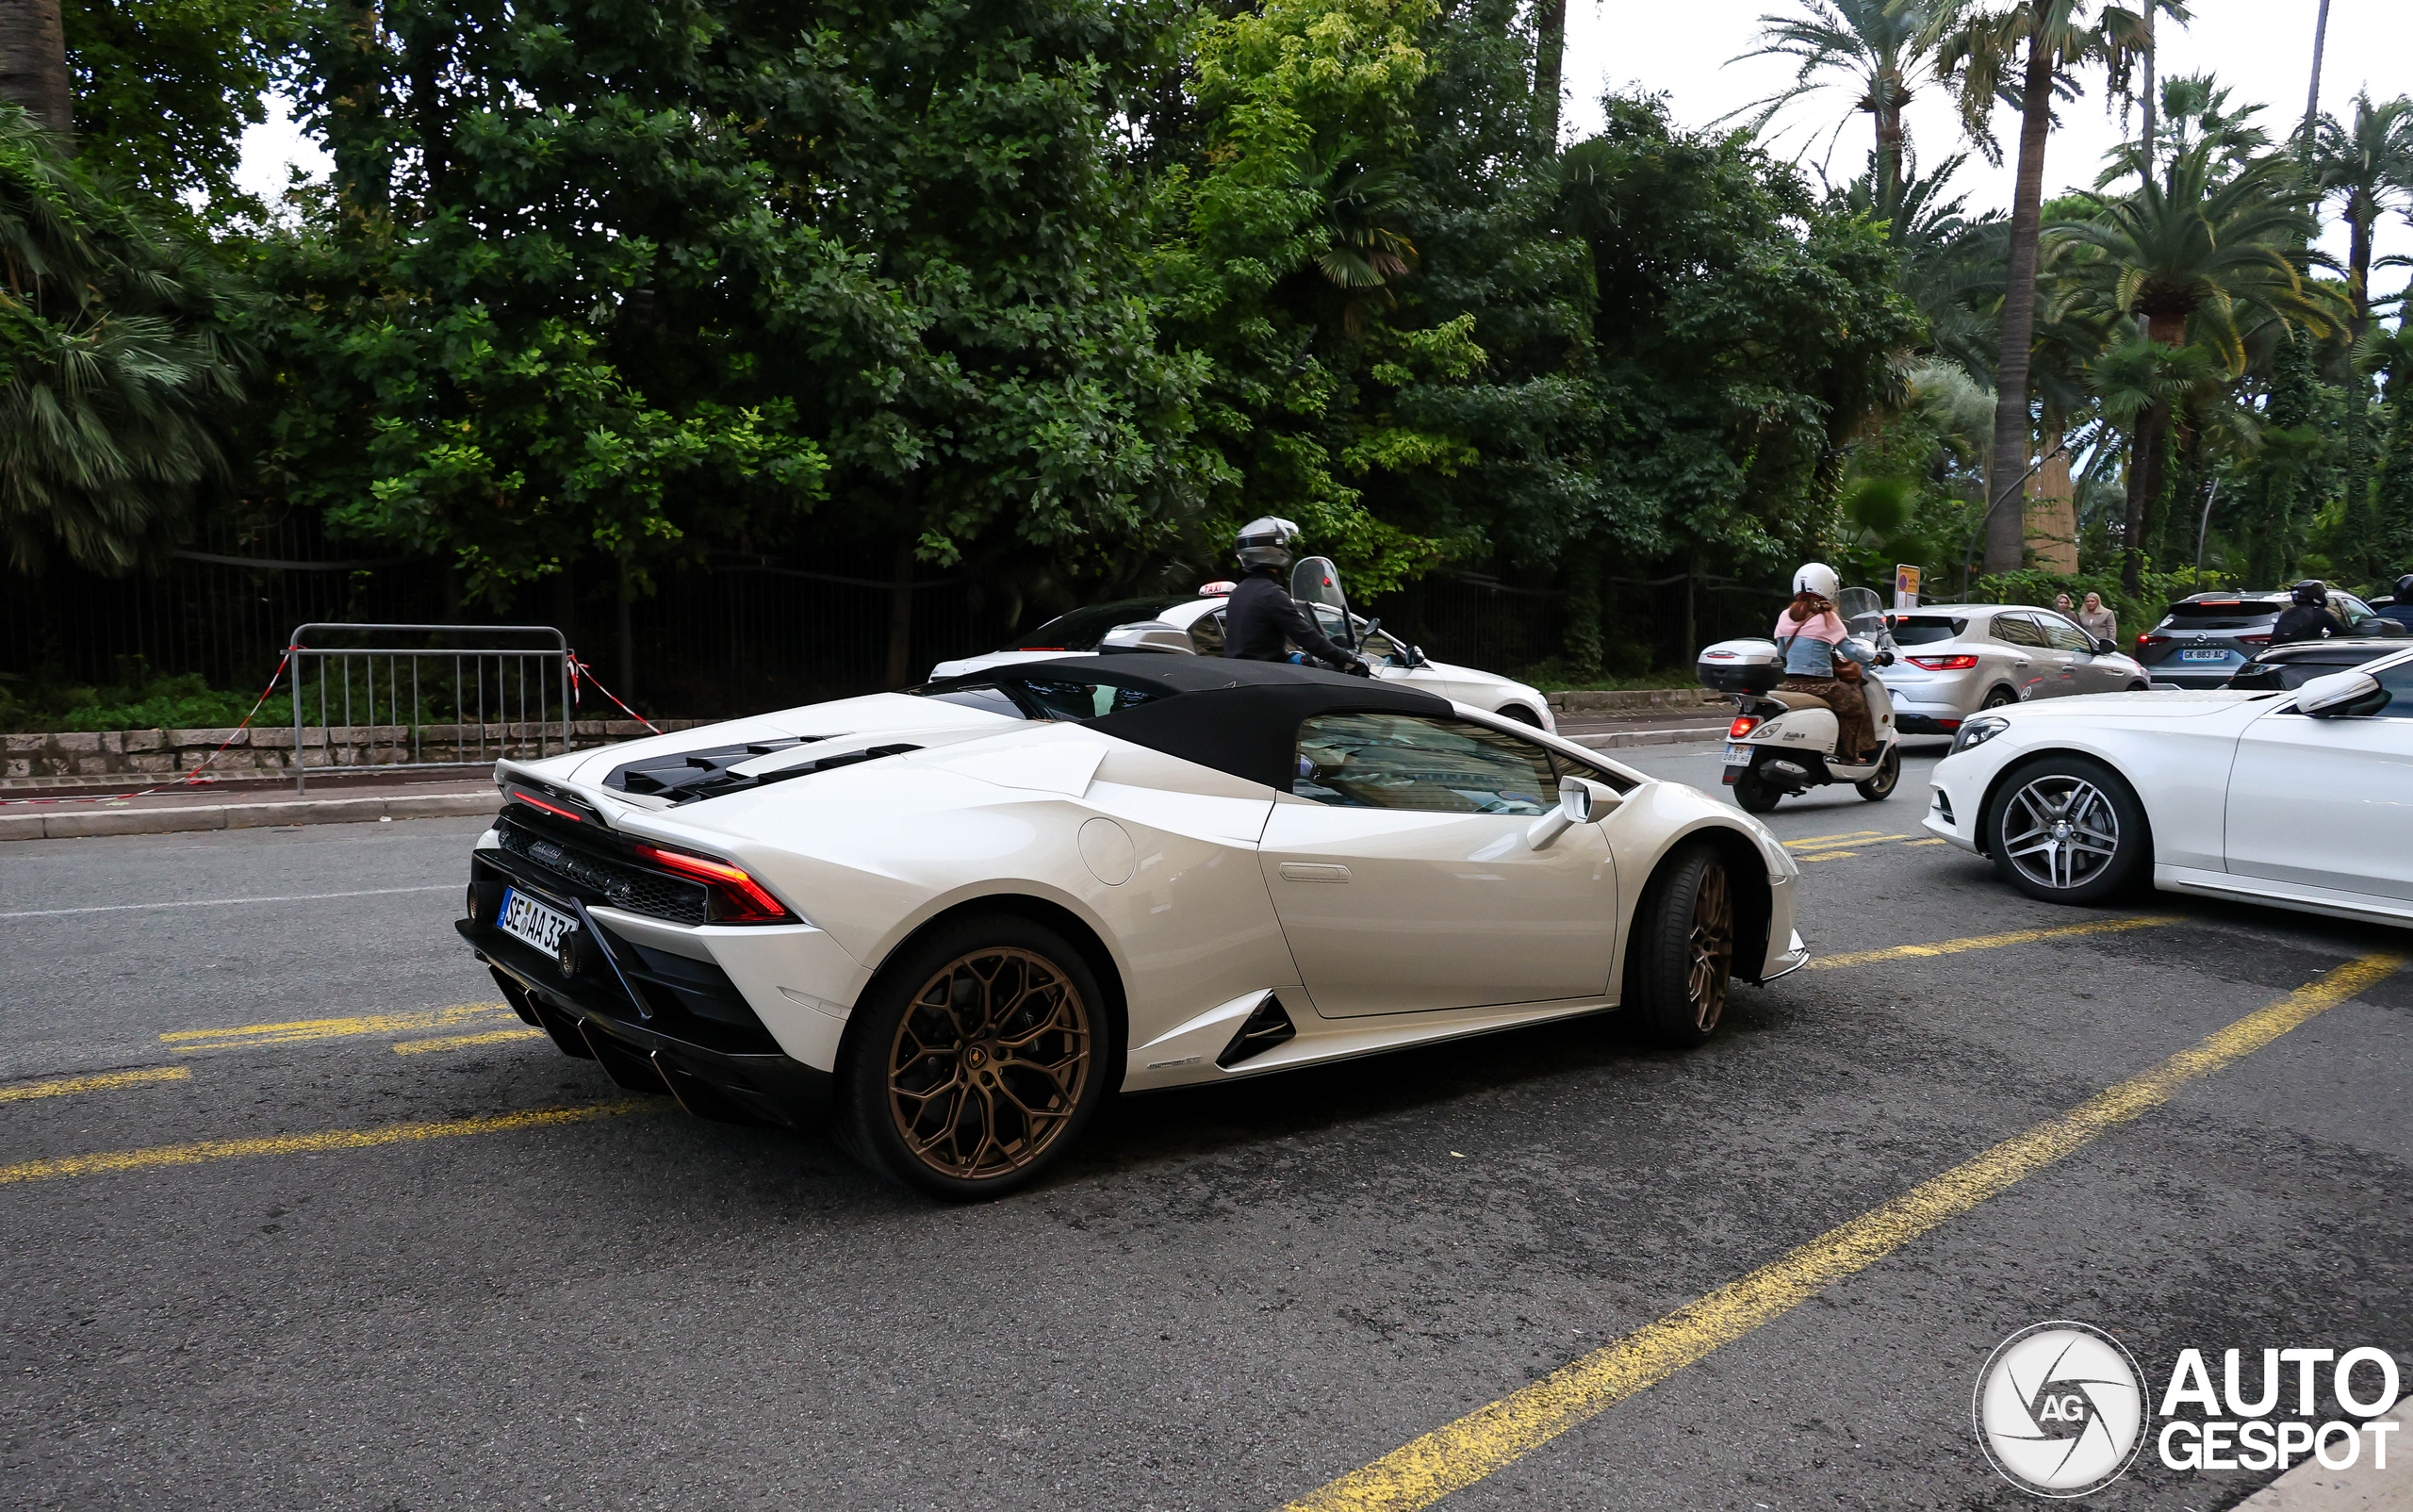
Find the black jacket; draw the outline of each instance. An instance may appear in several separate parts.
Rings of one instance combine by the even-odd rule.
[[[2270,641],[2274,646],[2348,634],[2348,628],[2327,608],[2298,604],[2290,606],[2278,616]]]
[[[1346,670],[1357,658],[1324,636],[1307,613],[1278,582],[1261,573],[1253,573],[1239,583],[1230,595],[1224,621],[1224,658],[1287,662],[1291,644],[1338,669]]]

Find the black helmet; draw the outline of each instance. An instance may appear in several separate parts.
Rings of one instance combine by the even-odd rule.
[[[2295,604],[2307,607],[2323,607],[2326,605],[2327,596],[2325,584],[2320,580],[2306,579],[2293,585],[2291,597]]]
[[[1240,529],[1235,542],[1236,555],[1244,572],[1270,567],[1286,572],[1295,560],[1291,548],[1297,541],[1300,528],[1292,521],[1268,517],[1253,520]]]
[[[2413,600],[2413,573],[2399,577],[2394,587],[2394,598],[2397,602],[2404,603]]]

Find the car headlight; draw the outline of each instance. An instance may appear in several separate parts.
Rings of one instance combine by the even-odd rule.
[[[1999,716],[1981,716],[1963,721],[1956,733],[1951,751],[1956,753],[1983,743],[2009,728],[2009,721]]]

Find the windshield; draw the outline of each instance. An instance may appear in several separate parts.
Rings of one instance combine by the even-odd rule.
[[[1959,638],[1966,629],[1967,619],[1938,616],[1896,615],[1888,619],[1895,639],[1901,646],[1931,645]]]
[[[1854,635],[1882,640],[1886,632],[1886,620],[1880,599],[1872,589],[1855,587],[1840,589],[1835,597],[1836,610]]]
[[[1054,618],[1003,649],[1012,650],[1095,651],[1104,633],[1120,625],[1149,620],[1178,605],[1194,601],[1188,596],[1126,600],[1081,608]]]

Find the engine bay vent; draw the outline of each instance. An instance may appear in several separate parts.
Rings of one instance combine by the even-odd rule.
[[[1234,1037],[1215,1060],[1220,1068],[1230,1069],[1295,1038],[1297,1030],[1276,994],[1269,993],[1244,1022]]]

